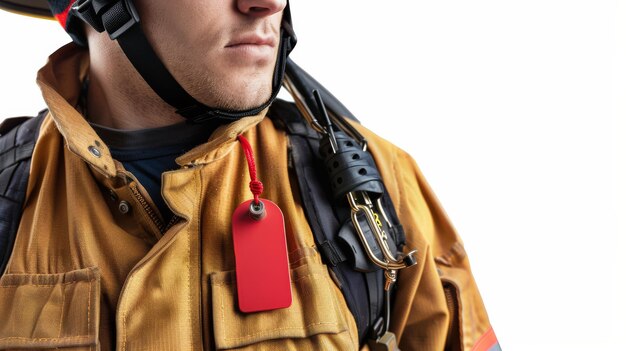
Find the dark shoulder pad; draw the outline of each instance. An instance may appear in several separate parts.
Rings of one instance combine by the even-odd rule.
[[[34,118],[31,116],[23,116],[19,117],[15,117],[5,118],[0,124],[0,136],[3,136],[8,133],[16,127],[20,125],[28,120]],[[39,111],[37,116],[35,118],[43,119],[48,112],[48,109],[44,109]]]
[[[12,251],[23,208],[23,204],[27,188],[30,168],[30,162],[35,143],[38,137],[39,129],[44,118],[47,114],[47,110],[41,110],[37,117],[22,117],[7,119],[0,126],[0,276],[3,274]]]
[[[4,119],[0,125],[0,136],[2,136],[8,133],[13,129],[19,125],[32,118],[32,117],[28,116],[25,116],[21,117],[15,117]]]
[[[47,115],[47,110],[43,110],[35,117],[17,117],[5,119],[0,126],[0,196],[5,195],[3,191],[4,180],[1,173],[8,168],[25,159],[29,159],[32,153],[35,141],[38,135],[39,128],[43,119]]]

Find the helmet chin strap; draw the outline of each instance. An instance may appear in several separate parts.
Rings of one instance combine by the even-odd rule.
[[[112,40],[116,40],[129,60],[142,77],[160,98],[176,109],[176,113],[184,117],[191,123],[201,123],[212,119],[235,120],[245,117],[258,114],[272,103],[280,90],[285,71],[288,55],[294,47],[297,40],[291,24],[291,17],[288,1],[284,11],[280,34],[280,43],[272,83],[272,93],[270,98],[260,106],[245,110],[232,110],[215,108],[207,106],[198,101],[183,89],[165,66],[152,47],[141,27],[138,13],[134,6],[132,0],[77,0],[72,8],[72,13],[87,23],[99,32],[106,31]]]

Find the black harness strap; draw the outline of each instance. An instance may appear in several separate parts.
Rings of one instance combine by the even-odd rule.
[[[47,110],[42,110],[36,118],[26,117],[18,117],[5,120],[0,127],[0,277],[4,271],[11,255],[21,217],[28,183],[31,159],[32,154],[42,121],[47,113]]]
[[[350,218],[350,209],[345,199],[335,199],[324,161],[319,153],[320,136],[310,127],[293,104],[277,99],[271,107],[268,116],[285,129],[289,137],[290,148],[289,153],[290,167],[295,173],[301,196],[302,206],[315,238],[316,244],[324,261],[332,271],[357,324],[361,346],[367,338],[376,337],[375,325],[380,325],[384,302],[384,275],[383,270],[370,262],[363,252]],[[393,251],[400,251],[404,243],[404,235],[399,225],[396,213],[385,190],[382,201],[393,225],[391,229],[385,226],[388,233],[392,235],[397,246]]]
[[[370,302],[366,275],[353,270],[350,264],[345,258],[345,254],[341,255],[344,260],[336,260],[334,255],[329,257],[325,253],[329,251],[340,252],[345,252],[335,238],[342,225],[334,210],[334,206],[329,202],[332,197],[328,192],[327,177],[323,170],[323,164],[320,159],[315,159],[315,153],[311,149],[316,140],[298,135],[290,135],[291,151],[290,155],[298,181],[303,206],[305,213],[313,232],[317,246],[330,248],[320,250],[324,261],[330,266],[338,280],[349,308],[354,316],[359,332],[359,337],[362,342],[365,338],[367,329],[371,323]],[[379,285],[382,289],[383,283],[382,270],[379,270]]]

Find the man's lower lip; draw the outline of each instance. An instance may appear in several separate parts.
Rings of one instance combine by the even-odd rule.
[[[256,58],[263,58],[270,55],[273,51],[271,46],[267,45],[249,44],[237,44],[239,45],[227,46],[225,49],[231,54],[245,57]]]

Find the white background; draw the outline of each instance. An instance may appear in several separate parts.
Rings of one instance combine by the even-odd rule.
[[[503,350],[626,350],[624,254],[625,245],[626,175],[626,3],[615,0],[550,0],[340,1],[292,1],[294,23],[300,42],[291,57],[337,95],[365,125],[414,155],[466,243],[475,275]],[[36,69],[44,63],[46,56],[68,39],[55,22],[23,18],[2,12],[0,18],[0,116],[35,114],[43,105],[34,82]]]

